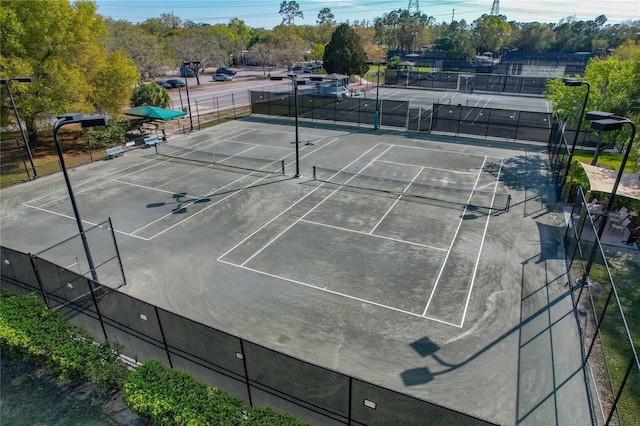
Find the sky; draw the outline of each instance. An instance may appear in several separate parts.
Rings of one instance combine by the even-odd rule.
[[[173,14],[183,20],[212,24],[227,23],[233,18],[242,19],[249,27],[270,29],[282,22],[282,17],[279,13],[281,0],[94,0],[98,7],[98,13],[103,16],[133,22],[141,22],[149,18],[159,17],[162,13]],[[607,23],[614,24],[632,20],[640,20],[640,0],[499,0],[499,13],[507,17],[507,21],[556,23],[562,19],[573,15],[578,20],[592,20],[603,13],[608,19]],[[319,10],[327,6],[335,16],[337,23],[367,20],[372,23],[375,18],[394,10],[408,8],[410,0],[297,0],[305,19],[295,19],[295,25],[315,25]],[[415,0],[418,4],[421,12],[436,19],[438,23],[464,19],[468,24],[483,15],[491,12],[494,0]]]

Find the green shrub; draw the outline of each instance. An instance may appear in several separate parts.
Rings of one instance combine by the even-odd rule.
[[[123,399],[132,411],[150,420],[152,424],[187,425],[203,425],[302,426],[306,424],[286,414],[277,413],[268,408],[253,408],[245,405],[240,399],[225,392],[198,382],[189,375],[166,367],[156,361],[148,361],[129,373],[125,364],[119,360],[119,347],[112,347],[109,343],[97,344],[87,331],[67,323],[59,311],[51,311],[34,295],[13,295],[0,288],[0,350],[3,355],[16,361],[44,367],[64,380],[95,382],[101,391],[111,393],[124,389]]]
[[[305,424],[286,414],[277,413],[268,408],[252,408],[245,405],[240,399],[219,390],[198,382],[187,374],[166,367],[156,361],[147,361],[128,375],[124,385],[124,400],[133,412],[147,419],[153,424],[198,425],[247,425],[264,426],[278,425],[301,426]]]
[[[45,367],[63,380],[80,381],[88,381],[96,383],[100,391],[111,393],[119,390],[127,373],[127,367],[118,359],[119,353],[117,347],[112,347],[108,342],[100,344],[93,341],[93,337],[87,331],[66,322],[59,311],[51,311],[33,295],[20,296],[0,291],[0,349],[5,356],[15,360]]]

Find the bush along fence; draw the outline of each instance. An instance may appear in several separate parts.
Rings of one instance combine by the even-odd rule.
[[[277,413],[269,408],[250,408],[238,398],[223,391],[198,382],[189,375],[166,367],[156,361],[147,361],[130,372],[127,364],[120,359],[120,348],[107,342],[96,344],[91,336],[85,329],[71,325],[64,319],[61,310],[50,310],[32,294],[19,296],[0,289],[0,347],[5,357],[16,361],[44,367],[62,380],[94,383],[100,395],[107,396],[123,391],[123,400],[133,412],[145,418],[152,424],[193,424],[210,425],[214,424],[303,426],[304,423],[286,414]]]
[[[42,259],[5,247],[0,247],[0,255],[3,266],[0,277],[4,288],[17,293],[34,293],[52,309],[60,311],[69,322],[88,329],[98,343],[115,342],[122,347],[122,354],[140,362],[156,361],[166,368],[191,375],[204,384],[228,392],[251,407],[270,407],[276,411],[284,411],[307,423],[320,425],[333,424],[363,425],[386,424],[418,425],[431,424],[470,426],[493,424],[488,421],[335,371],[303,361],[181,316],[94,282],[84,276]],[[152,363],[150,374],[168,375],[176,383],[187,379],[158,371],[156,365]],[[142,413],[156,410],[143,401],[137,400],[138,408]],[[133,394],[144,394],[134,377],[130,389]],[[201,403],[192,401],[194,407]],[[258,417],[271,414],[263,412]]]

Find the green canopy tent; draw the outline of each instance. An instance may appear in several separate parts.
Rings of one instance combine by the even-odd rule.
[[[145,105],[128,109],[123,112],[128,115],[165,121],[168,120],[186,115],[185,112],[168,109],[152,106]]]
[[[187,112],[178,111],[159,107],[144,105],[124,110],[125,115],[143,118],[151,121],[160,120],[164,123],[165,121],[180,117],[185,116]],[[166,140],[165,128],[163,123],[162,132],[162,139]],[[157,124],[155,127],[156,135],[158,130]]]

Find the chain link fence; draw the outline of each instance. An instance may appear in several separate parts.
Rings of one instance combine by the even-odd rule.
[[[60,309],[70,322],[88,329],[98,341],[117,342],[124,346],[123,354],[139,362],[153,359],[177,370],[190,374],[199,381],[224,390],[239,397],[252,406],[268,406],[278,411],[285,411],[310,424],[323,425],[422,425],[426,424],[471,426],[494,424],[487,421],[438,404],[433,403],[361,380],[351,376],[303,361],[181,316],[92,281],[79,272],[55,264],[37,255],[30,255],[2,246],[0,250],[3,264],[1,276],[3,287],[17,293],[35,293],[52,309]]]
[[[580,314],[582,338],[584,346],[583,359],[584,365],[589,372],[591,397],[594,405],[603,407],[599,424],[613,424],[617,425],[636,424],[639,418],[637,409],[640,404],[640,366],[637,343],[633,338],[633,332],[627,319],[637,318],[637,305],[634,309],[633,295],[619,293],[609,263],[608,257],[598,237],[598,231],[582,189],[578,187],[565,234],[565,242],[568,260],[570,283],[574,288],[575,298],[575,307]],[[637,281],[626,289],[632,291],[638,285]],[[636,337],[640,331],[636,321],[635,326]]]
[[[590,394],[593,406],[602,407],[601,411],[593,410],[598,416],[597,423],[618,425],[635,424],[639,421],[640,393],[640,363],[638,359],[638,338],[640,331],[637,319],[638,315],[637,299],[634,295],[638,282],[637,278],[620,277],[617,286],[614,280],[615,272],[610,266],[612,254],[603,248],[598,233],[601,220],[607,220],[606,213],[598,216],[591,214],[588,202],[582,188],[578,187],[573,193],[565,194],[567,199],[572,199],[564,238],[570,282],[574,292],[574,306],[579,314],[583,347],[583,363],[588,372]],[[556,115],[548,147],[550,165],[557,194],[560,195],[565,187],[570,155],[564,124]],[[623,256],[617,267],[624,271],[633,267],[637,260]],[[624,286],[625,292],[618,292],[619,285]]]

